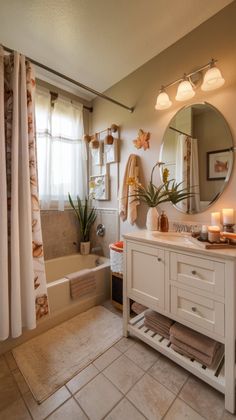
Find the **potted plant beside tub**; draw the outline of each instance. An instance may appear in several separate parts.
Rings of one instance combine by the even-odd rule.
[[[81,236],[80,249],[80,254],[85,255],[89,254],[90,250],[90,240],[89,242],[90,232],[91,228],[96,219],[96,208],[94,207],[89,206],[89,200],[86,196],[84,204],[84,206],[79,196],[77,196],[77,205],[76,207],[69,193],[68,195],[70,204],[74,211],[76,215],[79,222]]]

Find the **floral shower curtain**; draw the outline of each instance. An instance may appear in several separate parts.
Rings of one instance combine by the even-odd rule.
[[[0,336],[0,340],[6,340],[9,336],[16,337],[22,334],[22,327],[32,329],[36,327],[36,320],[42,317],[48,313],[48,304],[46,288],[39,204],[38,198],[36,152],[35,143],[34,108],[35,80],[32,66],[24,57],[17,53],[5,56],[3,48],[0,46],[0,204]]]

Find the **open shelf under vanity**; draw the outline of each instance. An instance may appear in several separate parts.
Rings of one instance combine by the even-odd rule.
[[[191,359],[178,353],[171,348],[171,342],[167,339],[144,326],[144,313],[141,313],[130,320],[128,326],[128,331],[133,335],[145,342],[149,345],[181,366],[196,376],[205,381],[220,392],[224,393],[225,387],[224,364],[224,353],[222,356],[217,362],[217,363],[210,368],[205,366],[193,359]]]

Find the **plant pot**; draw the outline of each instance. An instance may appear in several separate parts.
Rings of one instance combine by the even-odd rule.
[[[147,230],[152,231],[157,231],[158,229],[158,221],[159,215],[157,210],[156,207],[150,207],[148,210],[147,214],[146,223]]]
[[[81,255],[88,255],[90,252],[90,241],[86,241],[88,242],[80,242],[80,251]]]

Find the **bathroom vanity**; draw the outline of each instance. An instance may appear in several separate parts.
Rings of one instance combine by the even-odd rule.
[[[225,408],[232,413],[235,411],[235,334],[236,324],[235,320],[236,294],[235,282],[236,278],[236,249],[206,250],[187,234],[152,232],[145,230],[124,235],[124,297],[123,301],[124,319],[124,336],[131,334],[142,340],[210,385],[225,394]],[[143,326],[144,318],[143,313],[130,319],[130,298],[166,316],[224,344],[225,348],[224,356],[215,366],[208,368],[195,361],[179,354],[170,347],[170,341]]]

